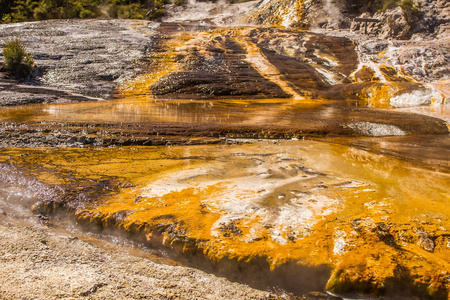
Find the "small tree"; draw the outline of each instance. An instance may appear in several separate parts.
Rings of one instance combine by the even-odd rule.
[[[4,66],[7,71],[17,78],[25,78],[31,75],[35,67],[33,58],[31,54],[27,53],[24,43],[17,39],[18,38],[14,38],[7,41],[3,48]]]

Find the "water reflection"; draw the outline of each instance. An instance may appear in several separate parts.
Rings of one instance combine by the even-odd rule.
[[[358,137],[360,138],[337,138],[327,139],[329,142],[346,145],[351,147],[394,158],[409,162],[437,171],[450,172],[450,136],[446,135],[442,136],[427,135],[425,136],[401,136],[378,138]]]
[[[294,111],[304,111],[306,115],[312,113],[317,117],[333,108],[321,106],[323,102],[292,102],[285,99],[220,101],[158,100],[134,99],[126,99],[85,103],[40,105],[29,105],[25,107],[11,107],[3,108],[0,116],[3,121],[16,122],[44,121],[55,122],[73,121],[86,122],[154,122],[177,123],[218,123],[222,124],[243,123],[252,123],[259,120],[276,124],[281,122],[289,126],[289,120],[295,115]]]
[[[347,102],[327,101],[296,101],[288,99],[205,101],[183,100],[152,100],[136,98],[83,103],[61,104],[44,104],[2,108],[0,115],[0,121],[25,123],[30,122],[80,123],[93,124],[121,124],[125,123],[144,124],[174,124],[186,126],[199,125],[205,128],[228,128],[228,126],[241,126],[247,128],[282,129],[307,132],[318,132],[350,135],[352,131],[348,125],[363,122],[389,124],[400,128],[404,131],[412,133],[440,133],[447,132],[447,128],[443,123],[424,116],[399,113],[378,109],[349,107]]]

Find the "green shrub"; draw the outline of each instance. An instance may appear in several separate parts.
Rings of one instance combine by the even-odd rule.
[[[15,22],[19,22],[26,21],[33,17],[33,12],[34,8],[39,4],[37,2],[25,0],[18,0],[14,1],[14,5],[12,6],[11,15],[11,19],[15,21]]]
[[[98,10],[98,5],[99,5],[101,1],[97,0],[69,0],[68,3],[66,10],[66,17],[71,18],[79,18],[83,19],[90,18],[94,18],[98,16],[100,14]]]
[[[157,8],[159,9],[154,9],[148,12],[147,13],[146,18],[151,19],[156,19],[161,17],[165,15],[166,13],[165,9],[163,8]]]
[[[146,11],[141,4],[137,3],[131,3],[133,4],[123,5],[119,5],[117,11],[117,17],[123,19],[143,19],[146,13]]]
[[[87,18],[106,17],[121,18],[144,19],[157,18],[165,13],[163,6],[166,0],[0,0],[0,23],[17,22],[35,20],[78,18]],[[188,0],[175,0],[183,2]]]
[[[17,78],[25,78],[31,75],[35,67],[34,62],[32,55],[27,53],[25,47],[24,43],[19,40],[20,39],[15,38],[7,41],[3,48],[4,66],[7,71]]]
[[[346,8],[349,12],[357,14],[368,12],[373,13],[377,12],[381,12],[398,7],[400,3],[400,0],[368,0],[364,1],[358,0],[348,0],[344,3],[346,3]]]
[[[174,3],[175,5],[185,7],[187,5],[188,1],[186,0],[175,0]]]
[[[395,8],[399,6],[399,0],[385,0],[381,2],[381,9],[378,10],[383,12],[389,9],[391,9]]]
[[[421,18],[422,14],[421,8],[420,4],[418,5],[415,4],[414,0],[403,0],[403,1],[400,6],[402,9],[403,15],[408,23],[409,24],[411,25],[415,23]]]
[[[48,14],[48,11],[43,7],[39,6],[34,9],[33,16],[35,20],[45,20],[47,18]]]

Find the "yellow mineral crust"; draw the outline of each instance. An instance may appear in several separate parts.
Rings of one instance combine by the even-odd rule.
[[[305,0],[279,0],[277,1],[270,1],[257,11],[253,13],[246,17],[246,21],[250,23],[255,23],[265,25],[277,25],[285,27],[289,27],[303,21],[303,17],[305,13]]]
[[[407,162],[344,146],[319,142],[285,141],[276,143],[262,142],[240,145],[130,148],[94,150],[88,149],[1,150],[0,161],[9,162],[28,170],[29,174],[40,174],[39,180],[46,183],[82,184],[85,179],[98,180],[106,177],[117,182],[118,190],[104,195],[95,207],[86,207],[76,212],[77,218],[146,234],[148,241],[160,243],[186,253],[201,252],[216,264],[225,258],[251,263],[254,258],[265,258],[273,270],[291,260],[305,266],[328,265],[334,270],[327,288],[338,293],[356,291],[365,293],[380,294],[402,284],[435,295],[441,295],[450,289],[448,280],[450,245],[449,195],[447,191],[450,177],[447,173],[435,172]]]
[[[140,75],[128,81],[121,84],[118,89],[118,93],[123,97],[134,97],[138,96],[145,97],[151,96],[150,86],[156,83],[161,78],[177,70],[176,59],[178,48],[191,39],[191,35],[188,33],[181,33],[175,38],[171,38],[162,45],[165,51],[152,52],[150,57],[148,58],[149,62],[149,68],[148,73]]]

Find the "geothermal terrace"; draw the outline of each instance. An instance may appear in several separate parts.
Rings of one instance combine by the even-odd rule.
[[[446,298],[450,289],[450,212],[449,208],[450,158],[448,81],[420,82],[393,63],[401,54],[393,44],[335,34],[255,26],[228,26],[211,22],[169,20],[165,22],[111,20],[53,21],[0,25],[0,40],[14,35],[24,40],[35,58],[39,72],[33,82],[17,82],[0,73],[0,266],[0,297],[7,299],[27,298],[60,299],[148,298],[257,299],[290,298],[327,299],[362,295]]]

